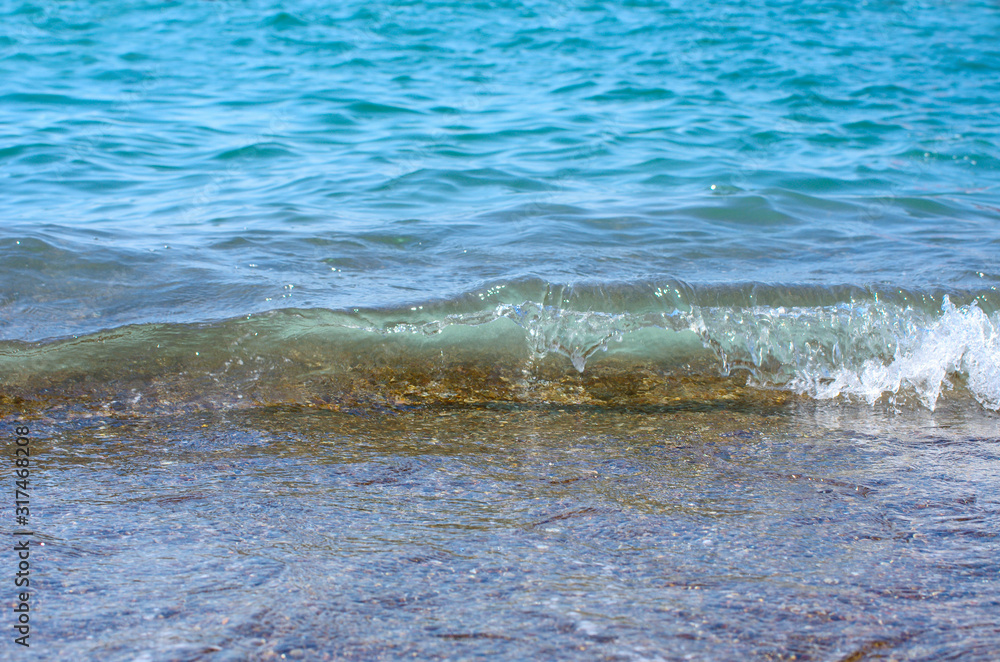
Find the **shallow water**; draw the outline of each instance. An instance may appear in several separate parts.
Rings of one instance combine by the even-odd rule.
[[[270,370],[295,356],[297,342],[339,344],[345,335],[470,330],[453,344],[490,356],[475,337],[489,321],[509,321],[522,328],[485,331],[538,357],[561,354],[579,371],[622,336],[629,352],[673,364],[689,363],[692,341],[710,349],[707,375],[745,367],[758,382],[824,398],[846,395],[870,401],[900,395],[932,408],[955,385],[989,408],[1000,406],[998,135],[1000,13],[993,3],[820,3],[808,9],[786,2],[692,6],[673,3],[377,3],[173,2],[40,4],[1,2],[0,77],[0,383],[9,396],[63,388],[64,381],[24,384],[40,352],[17,358],[32,343],[42,343],[46,370],[99,371],[88,346],[173,364],[175,371],[217,375],[226,361],[247,360],[247,337],[267,331],[271,340],[250,350]]]
[[[436,659],[993,659],[997,646],[997,411],[1000,406],[1000,12],[995,2],[678,2],[234,1],[44,2],[0,0],[0,414],[6,430],[31,426],[34,549],[33,658],[49,660]]]
[[[998,111],[1000,16],[994,3],[798,3],[555,2],[296,2],[37,3],[7,0],[1,3],[0,184],[0,323],[4,338],[36,340],[139,323],[211,321],[290,306],[338,310],[422,304],[533,276],[557,284],[679,280],[696,286],[753,283],[942,291],[994,297],[1000,274]]]
[[[1000,641],[997,612],[1000,507],[996,415],[960,410],[901,414],[848,406],[803,404],[753,411],[712,407],[642,412],[592,407],[432,408],[404,413],[365,416],[285,407],[152,418],[93,417],[37,424],[43,540],[40,614],[46,659],[154,660],[339,659],[654,659],[991,659]]]

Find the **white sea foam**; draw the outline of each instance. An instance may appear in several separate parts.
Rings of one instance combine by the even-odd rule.
[[[1000,315],[989,316],[974,303],[957,307],[945,295],[939,314],[879,302],[848,303],[819,307],[753,307],[699,308],[651,317],[591,312],[558,311],[531,305],[498,309],[495,315],[513,318],[528,331],[528,340],[535,354],[558,353],[567,356],[581,373],[594,352],[607,349],[609,342],[639,329],[654,326],[673,331],[694,331],[719,358],[726,373],[736,367],[749,369],[759,383],[790,388],[822,400],[841,396],[860,397],[872,404],[886,395],[911,394],[933,411],[943,391],[950,390],[960,381],[985,408],[1000,410]]]
[[[987,314],[975,302],[956,307],[946,295],[937,310],[875,300],[842,302],[823,306],[700,306],[643,313],[576,310],[530,301],[424,321],[367,329],[378,332],[437,334],[452,326],[478,326],[506,318],[522,328],[531,354],[536,359],[552,354],[565,356],[581,374],[595,353],[607,351],[611,342],[636,339],[633,332],[645,329],[694,334],[719,358],[721,371],[748,370],[757,384],[793,389],[819,399],[858,397],[872,403],[887,395],[912,395],[933,411],[942,394],[960,383],[986,408],[1000,410],[1000,313]]]
[[[898,338],[894,355],[888,363],[875,358],[865,359],[860,366],[841,365],[832,370],[832,378],[807,369],[800,371],[790,384],[794,388],[818,398],[825,399],[845,395],[859,396],[872,404],[884,395],[912,391],[924,405],[933,410],[944,389],[952,389],[954,377],[964,380],[966,387],[983,406],[995,410],[1000,409],[1000,335],[997,314],[990,318],[975,303],[957,308],[945,297],[941,315],[926,326],[911,324],[907,334]]]

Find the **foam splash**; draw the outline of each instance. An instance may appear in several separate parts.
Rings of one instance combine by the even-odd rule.
[[[790,384],[795,389],[822,400],[844,395],[858,396],[872,403],[886,395],[912,391],[927,408],[934,409],[943,391],[953,388],[952,377],[962,377],[969,391],[984,407],[994,410],[1000,409],[1000,337],[997,320],[989,317],[974,303],[958,308],[945,296],[941,316],[926,326],[911,324],[905,335],[899,338],[892,360],[886,362],[873,358],[866,359],[857,367],[842,365],[835,368],[830,376],[809,369],[799,372]]]
[[[684,390],[678,381],[692,377],[732,388],[795,392],[820,399],[857,398],[873,403],[887,396],[896,404],[912,399],[933,410],[945,393],[955,388],[957,397],[972,396],[987,409],[1000,410],[1000,306],[987,296],[954,293],[958,306],[946,295],[878,291],[741,288],[719,293],[675,286],[672,290],[634,285],[587,291],[547,285],[537,291],[468,296],[401,309],[337,311],[322,309],[288,309],[263,316],[196,325],[149,324],[118,328],[85,337],[34,343],[0,342],[0,400],[54,393],[113,392],[116,400],[131,399],[153,385],[174,400],[189,400],[206,388],[220,403],[243,398],[239,393],[256,389],[260,401],[328,402],[339,397],[394,402],[417,398],[453,401],[556,401],[658,404]]]
[[[479,326],[507,318],[524,330],[532,358],[539,360],[550,354],[566,356],[578,372],[583,373],[590,358],[599,351],[607,351],[610,342],[623,340],[624,334],[654,325],[639,317],[625,313],[618,314],[594,311],[575,311],[539,302],[525,301],[519,304],[499,304],[492,310],[468,314],[449,315],[445,319],[416,324],[403,323],[394,325],[383,330],[373,326],[357,327],[365,330],[386,333],[414,333],[432,335],[440,333],[450,326]]]
[[[402,324],[383,331],[435,334],[452,325],[477,326],[508,318],[524,330],[532,357],[538,360],[550,354],[566,356],[580,374],[593,356],[635,331],[652,328],[678,333],[692,332],[718,357],[723,375],[738,369],[748,370],[758,385],[787,388],[823,400],[840,396],[859,397],[873,404],[885,395],[914,394],[924,406],[933,411],[943,391],[951,390],[957,378],[985,408],[1000,410],[1000,325],[996,315],[990,317],[974,302],[957,308],[945,294],[939,314],[877,301],[840,303],[815,307],[727,306],[700,306],[643,314],[572,310],[539,302],[506,303],[469,315],[456,315],[422,324]]]
[[[565,355],[579,373],[583,373],[588,359],[598,351],[607,351],[610,342],[622,340],[625,333],[643,328],[642,322],[626,314],[568,311],[552,306],[545,306],[530,302],[519,305],[500,305],[495,312],[497,317],[507,317],[526,330],[533,359],[540,359],[550,353]]]

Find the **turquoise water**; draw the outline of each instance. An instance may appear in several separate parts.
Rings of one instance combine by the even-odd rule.
[[[1000,9],[995,2],[397,2],[0,2],[0,418],[33,428],[39,566],[38,659],[204,660],[273,659],[732,659],[990,659],[997,648],[997,432],[1000,378]]]
[[[686,5],[678,3],[298,3],[187,2],[183,3],[3,3],[0,207],[0,329],[3,339],[34,342],[89,334],[134,324],[206,324],[277,309],[387,311],[394,324],[450,324],[451,308],[475,319],[506,315],[506,303],[624,317],[711,309],[710,316],[765,317],[795,326],[796,310],[817,318],[843,308],[853,318],[879,307],[881,351],[859,348],[809,367],[803,344],[817,341],[832,358],[834,342],[805,332],[778,369],[762,369],[761,356],[781,353],[758,322],[738,322],[753,349],[735,358],[756,366],[764,383],[861,380],[866,360],[885,364],[919,350],[917,337],[946,316],[945,296],[986,340],[956,345],[938,372],[973,376],[975,397],[991,408],[1000,403],[996,339],[1000,244],[998,127],[1000,123],[1000,16],[992,3],[824,3],[801,7],[793,3]],[[897,379],[830,390],[869,398],[903,391],[933,403],[935,386],[906,386],[921,379],[914,367]],[[706,345],[725,344],[731,329],[704,333],[693,323]],[[558,343],[570,359],[592,348],[571,338]],[[450,310],[431,320],[411,312],[433,303]]]

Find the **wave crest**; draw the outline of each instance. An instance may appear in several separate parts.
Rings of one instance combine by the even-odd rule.
[[[88,336],[36,343],[0,342],[0,397],[35,398],[78,392],[114,394],[127,388],[129,399],[158,390],[184,402],[198,389],[223,406],[252,393],[255,401],[351,402],[564,402],[657,405],[685,393],[684,379],[694,378],[719,389],[752,388],[811,396],[818,399],[857,398],[873,403],[885,397],[898,405],[913,397],[932,411],[946,391],[967,392],[987,409],[1000,410],[1000,312],[989,297],[971,296],[959,306],[947,295],[794,289],[705,291],[674,283],[668,287],[645,284],[576,288],[531,282],[393,310],[291,309],[208,324],[152,324],[121,327]]]

